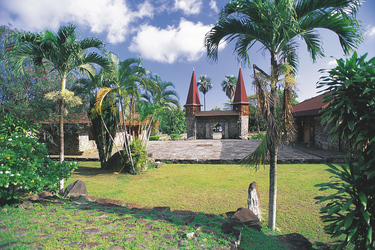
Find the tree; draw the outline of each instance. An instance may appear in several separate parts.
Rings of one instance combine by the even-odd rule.
[[[225,75],[225,79],[221,84],[222,88],[228,98],[231,100],[233,99],[237,83],[237,79],[232,75],[227,75],[226,77]]]
[[[317,29],[327,29],[338,35],[341,46],[346,54],[356,47],[362,40],[359,24],[355,18],[360,2],[359,0],[337,0],[333,1],[317,0],[306,0],[302,1],[292,0],[241,0],[228,3],[221,11],[217,24],[206,34],[205,41],[207,56],[212,60],[217,60],[219,44],[223,41],[236,41],[234,49],[239,61],[250,64],[248,52],[257,42],[261,45],[262,50],[270,56],[270,73],[268,74],[254,64],[253,67],[258,103],[266,122],[266,135],[257,149],[254,153],[245,158],[243,162],[250,162],[251,159],[255,161],[257,168],[269,155],[270,171],[269,213],[268,225],[271,229],[275,229],[276,218],[277,168],[277,151],[281,138],[290,126],[291,118],[290,110],[291,104],[290,100],[293,78],[298,68],[298,38],[305,42],[308,51],[313,61],[324,56],[321,38]],[[277,112],[277,88],[283,88],[284,98],[282,115]],[[267,84],[263,85],[264,79]]]
[[[172,82],[163,81],[161,77],[157,75],[154,75],[154,84],[151,84],[143,96],[150,105],[152,112],[152,120],[156,122],[159,121],[163,124],[163,118],[166,117],[162,115],[164,110],[168,112],[174,110],[171,108],[175,107],[179,108],[180,106],[179,101],[179,97],[178,93],[174,90],[175,86]]]
[[[168,109],[166,109],[162,110],[161,114],[162,118],[159,128],[161,132],[169,135],[172,134],[177,134],[186,133],[186,129],[185,112],[179,107],[175,107],[173,106]]]
[[[212,85],[210,77],[209,79],[206,75],[201,75],[198,82],[197,81],[197,85],[199,89],[204,95],[204,109],[206,112],[206,103],[205,96],[208,91],[212,89]]]
[[[103,110],[105,106],[105,100],[108,96],[112,95],[120,113],[119,116],[120,120],[118,123],[121,131],[127,131],[126,121],[128,121],[130,129],[136,118],[135,114],[137,105],[137,100],[139,100],[148,88],[154,84],[148,71],[142,67],[142,60],[134,58],[130,58],[116,64],[118,65],[113,68],[114,72],[110,80],[110,85],[102,87],[97,91],[95,107],[99,115],[103,115]],[[123,139],[126,156],[131,164],[131,172],[135,174],[139,171],[134,168],[138,163],[133,161],[131,154],[132,154],[131,145],[136,145],[143,149],[149,137],[143,137],[139,143],[139,141],[132,143],[132,139],[137,140],[141,138],[131,138],[124,133]]]
[[[61,78],[61,90],[49,93],[50,98],[59,101],[60,111],[59,125],[60,129],[60,163],[64,162],[64,133],[63,122],[65,109],[67,104],[74,106],[74,104],[79,103],[79,99],[74,98],[74,94],[66,89],[67,76],[77,69],[81,72],[86,72],[90,75],[94,76],[94,69],[91,64],[95,63],[106,69],[110,68],[110,62],[105,58],[93,51],[89,52],[92,49],[104,49],[104,44],[100,39],[92,38],[86,38],[80,41],[77,40],[77,35],[75,32],[76,26],[72,25],[60,27],[57,33],[55,34],[48,30],[41,33],[22,32],[18,33],[14,43],[9,46],[9,52],[7,55],[8,61],[14,61],[18,72],[24,74],[24,63],[26,59],[30,59],[35,66],[43,66],[46,62],[50,65],[53,71],[57,71]],[[63,189],[63,180],[60,188]]]
[[[101,165],[101,168],[106,168],[108,167],[107,163],[111,156],[115,137],[117,132],[119,119],[119,111],[116,105],[114,95],[108,95],[103,102],[102,116],[98,114],[95,106],[97,90],[102,87],[110,87],[112,80],[117,78],[117,70],[119,66],[119,58],[114,54],[110,52],[106,55],[112,64],[112,70],[108,71],[100,69],[99,73],[92,77],[90,75],[85,79],[78,79],[72,90],[80,96],[86,96],[86,99],[89,99],[89,103],[88,116],[91,121],[91,129],[96,145],[98,152]]]
[[[326,233],[338,238],[337,242],[337,249],[343,249],[350,243],[354,244],[356,249],[374,249],[375,239],[375,223],[373,219],[375,215],[375,96],[375,57],[366,62],[366,54],[359,57],[355,51],[351,58],[336,60],[337,66],[330,70],[322,70],[327,76],[321,77],[318,87],[323,88],[325,93],[329,93],[323,100],[329,105],[322,110],[322,123],[326,125],[329,130],[330,137],[334,140],[342,138],[349,147],[349,159],[345,165],[337,166],[330,164],[328,170],[334,179],[330,182],[317,185],[323,190],[329,189],[336,192],[328,196],[315,197],[319,202],[324,204],[320,211],[322,221],[326,223],[324,228]],[[358,158],[352,158],[353,154],[357,154]]]

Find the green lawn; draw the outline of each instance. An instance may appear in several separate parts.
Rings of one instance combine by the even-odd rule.
[[[131,202],[146,206],[170,206],[172,210],[189,210],[200,212],[218,214],[223,213],[247,206],[247,189],[252,180],[258,183],[261,198],[263,214],[263,227],[267,225],[269,176],[268,166],[257,171],[238,165],[211,165],[189,164],[165,164],[159,169],[152,169],[139,175],[115,174],[110,171],[101,171],[99,162],[80,162],[80,167],[67,182],[66,186],[78,179],[85,181],[89,196],[94,196]],[[314,197],[323,194],[313,185],[328,181],[330,174],[324,170],[328,167],[322,164],[290,164],[288,165],[278,165],[278,172],[277,223],[277,227],[282,234],[297,232],[308,238],[324,242],[330,241],[329,237],[323,232],[323,225],[320,220],[319,213],[320,206],[315,204]]]

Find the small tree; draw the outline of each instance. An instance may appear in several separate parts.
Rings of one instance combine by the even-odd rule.
[[[324,101],[330,104],[323,110],[322,121],[330,130],[330,136],[335,140],[341,137],[349,146],[349,158],[346,165],[337,166],[330,164],[328,171],[332,173],[334,180],[330,182],[317,185],[323,190],[331,190],[336,193],[328,196],[316,197],[319,203],[325,203],[324,207],[320,210],[323,222],[326,222],[325,231],[333,237],[340,237],[337,241],[337,248],[342,249],[350,243],[354,244],[356,249],[374,249],[375,245],[375,140],[375,58],[365,61],[366,55],[359,58],[355,52],[351,58],[336,60],[338,66],[328,71],[329,75],[321,78],[319,88],[325,88],[327,94]],[[354,160],[350,157],[359,153],[359,160]],[[341,238],[344,234],[345,239]]]

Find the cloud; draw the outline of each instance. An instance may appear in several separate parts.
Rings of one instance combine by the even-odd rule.
[[[182,10],[185,15],[190,15],[194,14],[195,15],[200,13],[202,5],[202,0],[175,0],[174,8],[177,10]]]
[[[332,59],[326,64],[331,67],[336,67],[337,66],[337,62],[336,59]]]
[[[370,25],[366,27],[366,30],[364,35],[370,37],[375,37],[375,26],[371,27]]]
[[[215,11],[217,14],[219,11],[219,7],[218,9],[217,4],[215,0],[210,0],[210,3],[209,4],[211,9]]]
[[[58,0],[13,0],[11,1],[1,1],[0,6],[0,24],[6,24],[11,23],[13,27],[24,30],[33,31],[40,31],[44,29],[48,29],[57,30],[59,26],[69,23],[74,23],[84,28],[88,28],[95,33],[106,32],[108,42],[113,44],[125,41],[127,35],[130,31],[130,27],[131,23],[136,21],[145,17],[153,17],[154,7],[147,1],[136,6],[136,10],[131,10],[124,0],[66,0],[62,1]]]
[[[169,26],[165,29],[161,29],[157,27],[146,24],[140,27],[139,31],[133,38],[129,47],[129,50],[133,52],[139,53],[142,58],[165,63],[173,63],[177,61],[195,61],[202,57],[205,51],[204,46],[204,35],[213,27],[210,25],[204,25],[200,22],[196,23],[191,22],[184,19],[181,19],[178,27],[173,26]]]

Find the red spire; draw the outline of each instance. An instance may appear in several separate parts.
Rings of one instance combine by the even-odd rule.
[[[185,105],[183,106],[201,106],[198,92],[196,80],[195,72],[193,69],[193,72],[189,89],[187,100]]]
[[[241,69],[240,67],[239,71],[237,83],[234,97],[232,105],[233,104],[249,104],[246,92],[243,78]]]

